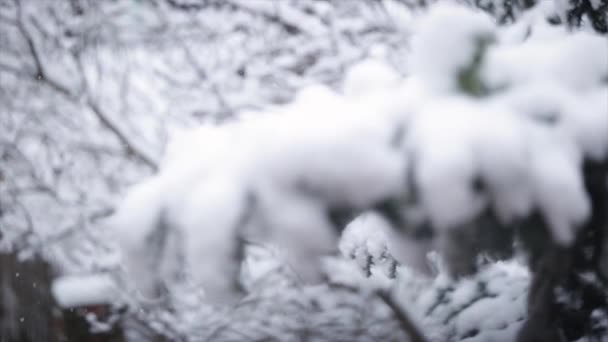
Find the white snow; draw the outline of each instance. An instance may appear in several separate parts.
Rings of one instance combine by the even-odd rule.
[[[423,17],[417,24],[417,30],[412,39],[412,49],[410,70],[420,76],[425,85],[437,91],[452,91],[456,88],[455,77],[460,70],[471,63],[478,39],[494,37],[496,29],[492,19],[483,12],[469,9],[451,2],[443,1],[430,8],[428,15]]]
[[[51,290],[54,297],[58,304],[64,308],[73,308],[81,306],[93,305],[110,304],[116,300],[119,292],[116,283],[109,274],[92,274],[90,275],[77,275],[65,276],[58,278],[53,282]]]
[[[577,91],[583,91],[597,87],[603,77],[608,74],[608,45],[604,37],[588,32],[577,32],[572,34],[565,40],[561,34],[559,39],[536,38],[534,34],[527,40],[521,44],[511,45],[501,45],[489,51],[484,72],[488,82],[494,87],[540,81],[549,83],[553,82]]]
[[[241,234],[253,241],[277,244],[286,250],[287,261],[306,279],[320,280],[319,267],[312,259],[336,250],[337,238],[326,215],[331,207],[367,208],[388,195],[397,194],[402,189],[404,164],[399,150],[391,145],[392,128],[387,123],[370,121],[370,115],[360,109],[367,106],[354,106],[328,90],[315,88],[305,90],[294,103],[277,111],[250,117],[218,127],[204,127],[186,135],[168,149],[169,153],[159,175],[130,194],[116,216],[110,221],[127,250],[141,250],[135,253],[146,253],[146,235],[150,234],[160,211],[166,216],[169,223],[183,234],[186,267],[207,283],[207,289],[213,298],[226,289],[231,277],[236,234]],[[248,195],[253,196],[252,212],[248,213],[244,203]],[[251,216],[245,227],[239,227],[239,219]],[[133,236],[138,236],[140,240],[133,242]]]
[[[381,60],[368,59],[356,64],[350,68],[345,77],[343,89],[344,94],[354,97],[366,95],[371,92],[384,92],[400,84],[401,78],[391,67]]]

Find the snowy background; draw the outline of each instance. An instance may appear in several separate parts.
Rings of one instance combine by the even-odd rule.
[[[94,303],[109,303],[116,312],[107,319],[86,315],[93,332],[121,325],[127,340],[216,341],[408,341],[602,341],[608,337],[608,79],[607,4],[601,1],[436,1],[302,1],[282,0],[50,1],[0,1],[0,251],[18,253],[22,259],[41,254],[51,264],[55,279],[51,290],[57,306],[68,308]]]

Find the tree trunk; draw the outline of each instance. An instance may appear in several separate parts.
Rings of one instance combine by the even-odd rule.
[[[60,341],[57,323],[59,314],[57,310],[50,290],[51,286],[51,267],[39,257],[20,261],[15,253],[5,254],[0,253],[0,342],[36,342],[40,341],[53,342]]]

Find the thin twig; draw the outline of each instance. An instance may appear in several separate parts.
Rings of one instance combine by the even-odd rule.
[[[425,342],[428,340],[426,338],[411,319],[407,313],[395,300],[391,294],[387,291],[383,290],[376,291],[376,295],[388,306],[391,308],[396,318],[399,322],[403,330],[408,333],[411,339],[411,342]]]
[[[15,4],[17,9],[17,26],[22,36],[24,37],[30,53],[34,62],[35,72],[35,78],[46,83],[59,92],[69,97],[71,96],[70,90],[63,85],[48,77],[49,76],[40,58],[40,54],[32,36],[27,29],[24,23],[24,16],[20,0],[15,0]]]

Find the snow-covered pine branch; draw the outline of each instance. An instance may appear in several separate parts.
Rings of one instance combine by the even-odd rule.
[[[571,262],[576,259],[582,235],[606,226],[597,202],[607,191],[600,188],[597,196],[590,193],[585,165],[594,164],[605,185],[608,148],[608,48],[603,37],[587,31],[568,32],[562,27],[551,26],[540,15],[509,27],[497,27],[486,14],[441,2],[415,26],[409,76],[403,79],[380,60],[368,60],[352,69],[340,94],[320,85],[303,89],[292,103],[258,112],[241,112],[231,121],[220,125],[210,124],[175,136],[158,174],[134,188],[109,223],[124,249],[125,262],[146,295],[155,295],[154,289],[179,269],[201,283],[210,302],[231,297],[241,260],[236,257],[243,243],[277,245],[287,263],[306,283],[324,278],[319,258],[336,250],[339,227],[334,213],[359,214],[374,210],[390,222],[391,252],[404,265],[423,260],[432,248],[443,254],[448,269],[455,277],[475,273],[479,254],[501,251],[501,257],[513,255],[514,241],[530,254],[530,263],[537,280],[550,273],[549,289],[566,286],[554,265],[539,266],[553,250],[566,262],[565,272],[577,273]],[[156,234],[166,234],[167,246],[152,249],[150,243]],[[560,299],[542,292],[542,307]],[[412,257],[411,243],[425,245]],[[548,334],[563,334],[551,323]],[[524,328],[522,336],[543,331]]]

